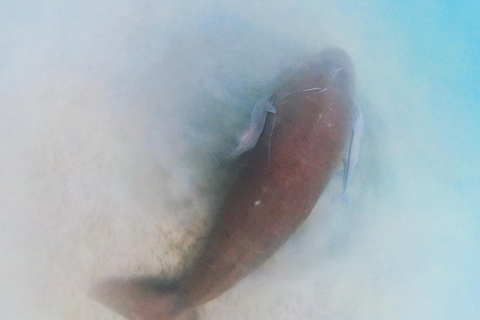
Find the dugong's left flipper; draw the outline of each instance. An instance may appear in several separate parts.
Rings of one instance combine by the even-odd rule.
[[[268,95],[258,100],[252,112],[251,117],[250,124],[248,128],[244,130],[238,135],[237,140],[238,143],[236,147],[226,158],[234,158],[255,147],[262,132],[264,128],[266,120],[267,113],[276,113],[276,108],[272,105],[271,100],[272,95]]]
[[[346,193],[352,177],[359,155],[364,123],[363,116],[360,107],[357,106],[357,116],[353,125],[351,141],[348,152],[344,161],[344,185],[343,192],[336,196],[333,200],[335,202],[343,202],[347,203],[347,197]]]

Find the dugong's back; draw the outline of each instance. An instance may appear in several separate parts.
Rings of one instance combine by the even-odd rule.
[[[292,234],[310,213],[342,157],[350,134],[353,116],[352,94],[353,88],[353,74],[348,56],[340,49],[330,49],[317,57],[294,74],[273,96],[273,104],[277,109],[276,114],[269,114],[265,128],[256,146],[226,199],[216,224],[209,238],[204,251],[195,265],[193,271],[182,284],[182,289],[190,302],[195,305],[204,303],[221,294],[271,256]]]
[[[255,148],[248,156],[247,162],[226,198],[215,224],[197,261],[172,289],[157,287],[154,282],[131,280],[109,282],[99,288],[96,295],[99,300],[127,317],[143,319],[174,319],[184,311],[212,300],[230,288],[271,256],[292,234],[310,213],[341,160],[350,137],[354,111],[352,97],[354,90],[353,68],[348,55],[340,49],[327,49],[306,63],[288,78],[286,82],[272,95],[272,103],[276,108],[276,114],[269,113],[265,127]]]

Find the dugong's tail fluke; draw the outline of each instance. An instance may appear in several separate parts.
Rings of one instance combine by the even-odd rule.
[[[94,299],[128,319],[143,320],[198,320],[196,308],[190,308],[180,295],[171,289],[159,287],[155,282],[143,279],[131,279],[127,280],[121,279],[113,279],[96,285],[90,290],[90,294]]]

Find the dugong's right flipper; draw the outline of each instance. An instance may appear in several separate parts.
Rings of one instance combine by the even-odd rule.
[[[343,192],[336,196],[333,200],[335,202],[347,202],[347,197],[346,192],[351,180],[359,155],[364,123],[363,116],[360,107],[357,106],[357,116],[353,125],[351,141],[347,155],[344,161],[344,187]]]
[[[250,124],[248,128],[244,130],[238,135],[237,140],[238,143],[236,147],[226,158],[233,158],[238,156],[249,150],[253,149],[256,145],[265,125],[267,114],[268,112],[275,114],[277,109],[272,105],[271,100],[272,95],[270,94],[258,100],[252,112],[251,117]]]

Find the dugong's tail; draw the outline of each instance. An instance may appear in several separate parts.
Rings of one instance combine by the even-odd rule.
[[[159,285],[157,281],[149,279],[131,279],[127,280],[119,279],[114,279],[95,285],[90,292],[90,296],[94,299],[128,319],[155,320],[198,320],[196,309],[189,307],[182,297],[173,289]]]

